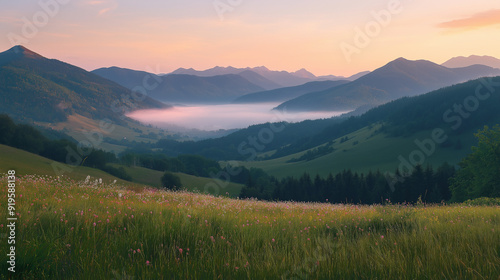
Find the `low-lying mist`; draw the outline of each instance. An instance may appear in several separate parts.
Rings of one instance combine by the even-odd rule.
[[[251,125],[269,122],[278,122],[282,121],[291,122],[297,122],[309,119],[315,119],[328,118],[340,115],[346,112],[298,112],[276,111],[271,109],[280,104],[236,104],[214,105],[202,105],[180,106],[167,109],[157,110],[142,110],[131,112],[128,116],[143,123],[155,125],[163,128],[182,127],[190,129],[196,129],[208,131],[245,128]]]

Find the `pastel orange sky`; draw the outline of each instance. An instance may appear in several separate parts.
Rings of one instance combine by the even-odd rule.
[[[404,0],[348,1],[322,0],[308,1],[286,0],[167,0],[54,0],[26,1],[3,1],[0,17],[0,51],[4,51],[16,44],[21,44],[49,58],[55,58],[91,70],[102,67],[116,66],[159,73],[168,73],[180,67],[202,70],[216,66],[252,67],[264,65],[273,70],[295,71],[303,67],[317,75],[351,75],[358,72],[377,68],[396,58],[425,59],[441,63],[454,56],[485,55],[500,57],[500,2],[496,0],[456,1]],[[346,55],[346,45],[350,53]]]

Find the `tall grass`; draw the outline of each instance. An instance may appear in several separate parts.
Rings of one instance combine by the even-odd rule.
[[[403,205],[363,206],[289,202],[283,203],[240,200],[189,193],[177,193],[147,189],[130,190],[104,183],[92,186],[80,182],[40,176],[26,176],[18,180],[17,197],[18,217],[16,274],[7,273],[6,254],[0,255],[1,279],[170,279],[498,279],[500,272],[500,210],[498,206],[407,206]],[[5,234],[7,194],[6,179],[1,177],[0,202],[0,231]],[[7,251],[7,239],[1,239],[2,253]]]

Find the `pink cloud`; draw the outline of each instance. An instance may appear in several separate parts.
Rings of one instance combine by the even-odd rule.
[[[101,15],[102,15],[116,8],[117,7],[109,7],[111,8],[107,8],[100,10],[98,14]]]
[[[454,29],[473,29],[488,26],[500,24],[500,9],[496,9],[488,11],[474,14],[469,17],[450,21],[441,23],[437,25],[439,28]]]
[[[96,1],[88,1],[87,4],[92,5],[100,5],[106,3],[106,1],[100,1],[94,0]]]
[[[101,8],[98,13],[99,16],[103,15],[117,8],[118,8],[118,3],[114,0],[91,0],[86,2],[87,5],[96,6],[104,6],[104,8]]]

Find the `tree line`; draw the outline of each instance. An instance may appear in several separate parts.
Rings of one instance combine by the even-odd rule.
[[[313,177],[307,173],[303,173],[299,178],[289,177],[280,180],[270,176],[259,178],[254,178],[242,189],[240,197],[245,198],[253,197],[258,199],[288,201],[315,202],[348,203],[373,204],[389,201],[397,203],[414,203],[420,200],[425,202],[436,203],[450,200],[451,196],[448,181],[455,173],[455,168],[447,163],[435,170],[429,166],[425,168],[421,166],[416,166],[412,173],[392,186],[386,175],[380,172],[357,173],[350,170],[345,170],[336,174],[329,174],[325,179],[317,175]]]
[[[298,178],[288,177],[280,180],[261,172],[253,172],[255,176],[247,181],[246,185],[241,191],[240,197],[270,200],[314,202],[353,203],[372,204],[387,201],[398,203],[415,203],[419,201],[431,203],[448,202],[461,202],[482,197],[496,198],[500,197],[500,125],[490,128],[486,126],[475,134],[478,139],[478,145],[472,148],[472,152],[459,163],[460,169],[445,163],[435,170],[431,167],[416,166],[410,174],[403,174],[397,169],[395,173],[398,180],[393,184],[393,179],[378,171],[361,174],[347,170],[334,175],[330,174],[327,178],[322,178],[317,175],[313,178],[307,172]]]
[[[30,125],[14,123],[12,119],[7,115],[1,113],[0,118],[0,144],[6,145],[39,155],[52,160],[63,163],[67,162],[69,151],[77,151],[77,142],[73,139],[69,137],[54,139],[50,139],[44,135],[38,130]],[[131,181],[131,177],[126,172],[123,167],[115,168],[107,163],[117,163],[118,159],[114,153],[92,148],[79,165],[100,169],[116,177],[126,180]],[[58,133],[52,132],[47,134],[56,134],[61,137]]]

